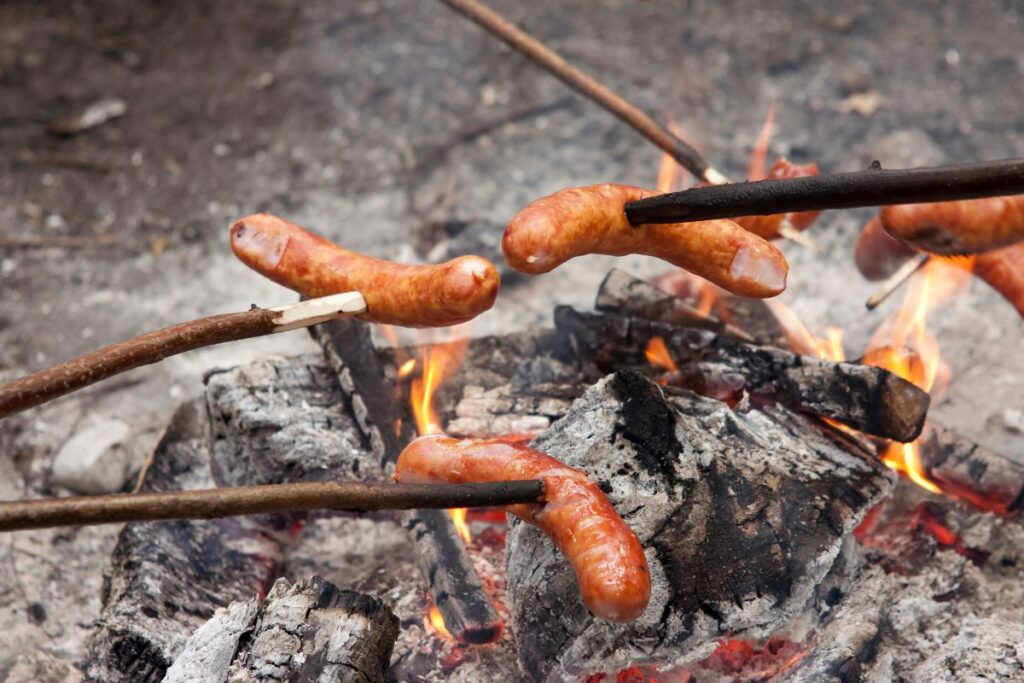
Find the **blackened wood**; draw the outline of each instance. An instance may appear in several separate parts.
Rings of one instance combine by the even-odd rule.
[[[865,365],[827,361],[799,355],[773,347],[748,344],[711,331],[616,315],[581,313],[564,305],[555,309],[555,324],[564,342],[565,352],[594,362],[599,370],[607,372],[626,367],[649,367],[643,352],[652,338],[661,336],[680,373],[669,380],[700,393],[717,398],[739,400],[745,392],[760,401],[778,402],[792,408],[837,420],[865,433],[903,442],[912,441],[920,434],[929,404],[928,394],[909,382],[883,369]]]
[[[786,332],[773,312],[763,300],[737,297],[719,289],[715,292],[711,319],[719,321],[717,326],[713,324],[690,324],[689,319],[693,314],[700,315],[689,296],[670,291],[671,277],[655,278],[665,284],[654,284],[613,268],[598,291],[596,308],[600,311],[681,324],[721,331],[743,340],[786,348],[788,344]],[[715,287],[706,282],[705,287]]]
[[[533,441],[534,446],[595,478],[646,549],[653,584],[651,604],[636,622],[617,625],[590,617],[581,599],[573,570],[541,531],[517,522],[508,535],[508,582],[521,663],[534,680],[579,680],[600,672],[613,672],[635,665],[652,664],[664,669],[706,657],[723,638],[758,639],[777,633],[797,616],[812,618],[817,589],[838,560],[845,539],[872,506],[890,491],[895,478],[871,451],[840,449],[816,420],[775,405],[741,411],[685,391],[665,392],[636,371],[623,371],[602,379],[575,402],[567,415]]]
[[[611,269],[600,285],[595,304],[598,311],[684,325],[730,335],[746,341],[755,341],[748,333],[737,327],[724,323],[715,316],[703,314],[685,300],[663,291],[649,282],[635,277],[619,269]]]
[[[919,442],[921,463],[926,476],[947,492],[980,508],[1006,514],[1019,510],[1024,504],[1024,465],[1001,454],[979,445],[929,420]]]
[[[208,521],[181,521],[129,524],[120,532],[104,582],[103,606],[94,636],[90,639],[87,675],[90,680],[105,683],[143,683],[159,681],[187,638],[217,608],[267,590],[278,573],[283,558],[280,541],[264,529],[239,519]],[[180,407],[156,447],[142,491],[161,491],[212,486],[207,444],[208,425],[201,401]]]
[[[359,427],[368,441],[382,472],[389,474],[402,449],[416,437],[412,422],[395,384],[390,383],[381,356],[374,348],[368,325],[360,321],[344,320],[311,328],[311,333],[321,346],[338,379],[339,386],[350,402]],[[489,642],[501,634],[502,621],[488,595],[448,514],[439,510],[420,510],[402,513],[402,523],[413,539],[417,560],[435,603],[442,614],[447,630],[460,641],[471,643]]]
[[[821,174],[817,176],[708,186],[655,196],[625,205],[626,216],[631,224],[670,223],[793,212],[946,201],[1024,193],[1024,158],[914,169],[882,170],[879,166],[852,173]]]
[[[280,578],[260,605],[255,599],[235,603],[218,613],[194,633],[168,673],[163,683],[254,683],[258,681],[295,681],[299,683],[383,683],[393,646],[398,635],[398,620],[388,607],[378,599],[361,593],[340,589],[318,576],[293,585]]]

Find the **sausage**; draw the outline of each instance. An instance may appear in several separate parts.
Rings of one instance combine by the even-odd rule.
[[[913,249],[893,238],[883,229],[880,217],[874,216],[863,228],[855,246],[854,258],[857,268],[866,279],[874,281],[887,279],[904,263],[916,253]]]
[[[1009,247],[980,254],[975,258],[974,267],[974,274],[979,277],[996,290],[1014,306],[1019,314],[1024,318],[1024,241]]]
[[[457,440],[440,434],[417,438],[400,454],[394,475],[395,481],[413,483],[443,482],[462,483],[539,478],[544,482],[546,503],[511,505],[506,510],[547,534],[571,564],[576,574],[584,603],[595,616],[612,621],[625,622],[638,618],[648,605],[651,588],[650,574],[642,546],[636,536],[620,517],[597,485],[586,474],[526,445],[499,440]]]
[[[813,162],[803,165],[794,164],[784,157],[780,157],[769,171],[768,178],[773,179],[781,179],[816,176],[821,174],[817,164]],[[803,212],[793,212],[786,214],[789,221],[796,229],[801,231],[807,229],[820,215],[821,211],[805,211]]]
[[[626,219],[624,205],[659,193],[636,187],[613,183],[563,190],[529,204],[512,219],[503,235],[502,248],[508,264],[516,270],[530,274],[547,273],[571,258],[592,253],[619,256],[635,253],[658,257],[711,281],[736,295],[760,298],[775,296],[785,289],[788,264],[777,248],[728,220],[700,221],[682,224],[650,224],[632,227]]]
[[[1008,196],[944,202],[887,206],[883,208],[880,215],[884,228],[891,236],[921,250],[942,255],[959,255],[977,253],[1006,247],[1024,239],[1024,194]]]
[[[493,264],[478,256],[463,256],[438,265],[404,265],[370,257],[345,249],[291,222],[269,214],[254,214],[236,221],[230,228],[231,247],[238,258],[251,268],[272,280],[307,297],[317,297],[353,290],[361,292],[367,303],[367,312],[359,317],[367,321],[413,327],[437,327],[457,324],[471,319],[493,306],[501,280]]]
[[[808,211],[781,214],[746,216],[734,219],[735,222],[745,229],[765,239],[771,239],[779,236],[779,230],[784,220],[788,220],[793,227],[801,231],[807,229],[818,217],[821,211]],[[781,156],[773,165],[767,174],[767,179],[778,179],[793,178],[819,175],[820,171],[815,163],[800,165],[794,164],[785,158]]]

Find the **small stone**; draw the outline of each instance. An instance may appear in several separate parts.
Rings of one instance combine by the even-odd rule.
[[[130,434],[130,429],[127,424],[119,420],[104,419],[95,422],[70,438],[61,448],[54,460],[51,473],[53,482],[76,493],[85,494],[105,494],[120,491],[130,472],[131,453],[125,446]]]
[[[1002,420],[1004,428],[1008,431],[1018,434],[1024,434],[1024,410],[1009,408],[1002,411]]]
[[[4,683],[80,683],[83,679],[81,672],[70,663],[63,661],[40,649],[34,648],[28,648],[20,654]]]

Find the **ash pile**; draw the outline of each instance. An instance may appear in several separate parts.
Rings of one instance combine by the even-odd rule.
[[[612,271],[601,286],[594,312],[557,308],[552,328],[470,341],[461,365],[435,396],[438,418],[451,436],[518,438],[594,477],[645,547],[653,584],[651,603],[638,621],[615,625],[588,614],[569,564],[539,530],[486,511],[469,512],[467,541],[445,512],[272,515],[223,520],[125,525],[105,573],[101,616],[90,632],[87,650],[73,666],[35,650],[22,656],[7,680],[184,681],[308,680],[313,681],[757,681],[1010,680],[1024,675],[1024,598],[1018,585],[1024,539],[1016,512],[1024,492],[1024,474],[1014,462],[926,421],[928,394],[882,368],[810,357],[791,351],[788,333],[762,302],[723,299],[718,317],[621,271]],[[426,357],[430,348],[377,349],[363,323],[346,320],[315,331],[325,355],[277,358],[208,374],[204,399],[179,408],[153,454],[142,487],[157,490],[339,478],[377,482],[387,477],[397,452],[415,436],[405,359]],[[898,477],[878,457],[893,443],[917,442],[925,471],[947,494],[928,493]]]

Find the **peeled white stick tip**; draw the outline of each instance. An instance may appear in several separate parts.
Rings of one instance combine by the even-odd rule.
[[[332,320],[350,317],[364,313],[366,309],[366,302],[361,293],[354,291],[336,294],[269,309],[279,314],[275,320],[275,332],[282,332],[309,326]]]

